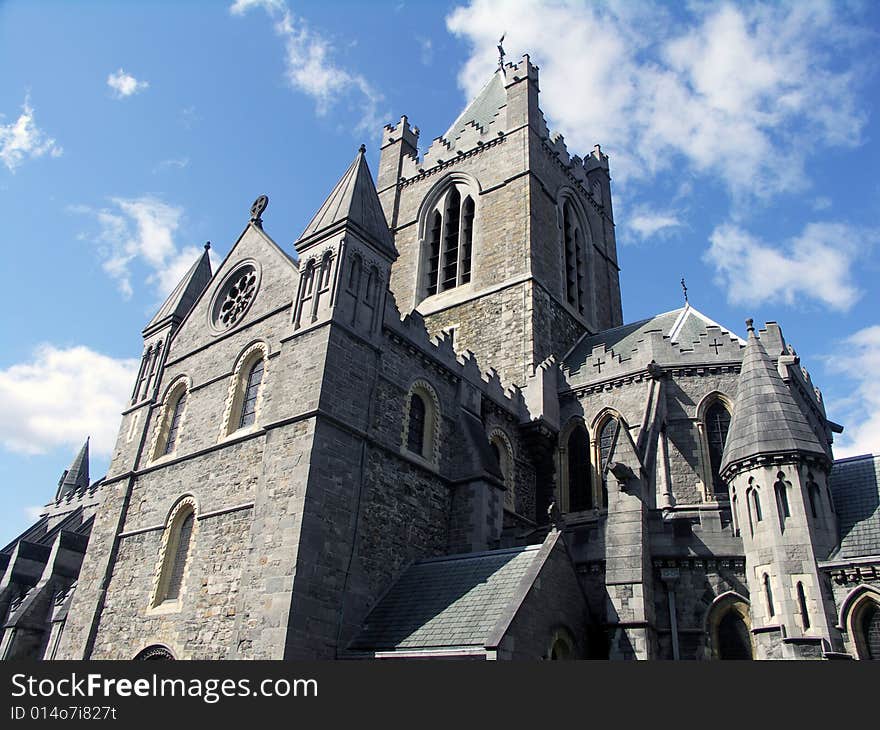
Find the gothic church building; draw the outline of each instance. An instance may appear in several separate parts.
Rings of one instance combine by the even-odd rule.
[[[776,322],[757,329],[750,320],[742,337],[689,306],[633,323],[623,321],[608,159],[597,146],[583,158],[569,153],[561,136],[549,132],[538,104],[538,70],[528,59],[502,65],[447,131],[419,156],[418,132],[406,119],[384,129],[376,181],[361,149],[290,251],[264,231],[265,196],[216,272],[206,250],[143,331],[143,359],[106,476],[91,482],[87,442],[64,475],[39,521],[0,551],[0,654],[3,658],[176,659],[355,659],[390,658],[568,659],[880,658],[880,520],[877,459],[868,456],[834,462],[830,444],[841,427],[827,420],[821,396]]]

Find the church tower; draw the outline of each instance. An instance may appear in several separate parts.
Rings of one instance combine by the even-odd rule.
[[[582,336],[622,324],[622,318],[608,160],[597,145],[587,157],[570,156],[561,135],[550,134],[538,103],[538,70],[525,55],[518,64],[502,63],[483,89],[442,136],[436,138],[421,158],[418,152],[419,131],[404,116],[396,127],[384,127],[377,189],[400,256],[392,271],[391,288],[402,312],[419,310],[431,334],[452,333],[456,351],[473,350],[480,362],[491,363],[505,381],[521,384],[548,355],[562,356]]]
[[[731,423],[721,461],[721,476],[728,484],[734,523],[743,539],[749,593],[752,640],[756,659],[789,659],[822,658],[824,652],[836,650],[840,640],[835,629],[833,601],[819,575],[816,561],[825,559],[837,541],[837,524],[828,484],[831,456],[778,371],[762,340],[757,337],[751,320],[747,320],[748,336]]]

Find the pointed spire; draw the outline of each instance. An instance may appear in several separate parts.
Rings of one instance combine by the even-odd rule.
[[[503,67],[500,67],[492,76],[484,87],[474,99],[469,103],[444,134],[443,138],[450,145],[450,149],[454,149],[456,140],[466,131],[468,125],[472,125],[484,131],[496,120],[500,112],[507,104],[507,93],[505,89],[505,79]]]
[[[361,145],[354,160],[306,228],[297,243],[297,250],[302,249],[302,243],[338,225],[349,224],[366,236],[368,241],[396,258],[397,254],[365,156],[366,150],[365,146]]]
[[[63,498],[67,494],[87,489],[89,485],[89,437],[85,442],[67,470],[62,474],[55,500]]]
[[[798,453],[828,458],[827,454],[787,385],[782,379],[773,361],[755,332],[753,320],[747,320],[748,340],[744,354],[732,419],[726,441],[721,464],[722,473],[730,466],[758,456]]]
[[[175,324],[179,323],[188,313],[212,277],[212,271],[210,259],[210,241],[204,245],[204,251],[194,263],[186,274],[171,293],[157,313],[144,329],[144,335],[169,321]]]

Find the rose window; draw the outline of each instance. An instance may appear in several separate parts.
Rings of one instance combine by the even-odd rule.
[[[259,275],[255,267],[249,263],[238,269],[229,277],[216,296],[212,312],[213,325],[218,330],[228,330],[240,321],[249,308],[255,297],[259,283]]]

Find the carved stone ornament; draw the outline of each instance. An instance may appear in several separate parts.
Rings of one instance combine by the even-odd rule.
[[[269,200],[267,195],[260,195],[253,203],[250,210],[251,216],[250,222],[262,228],[262,214],[267,208]]]

